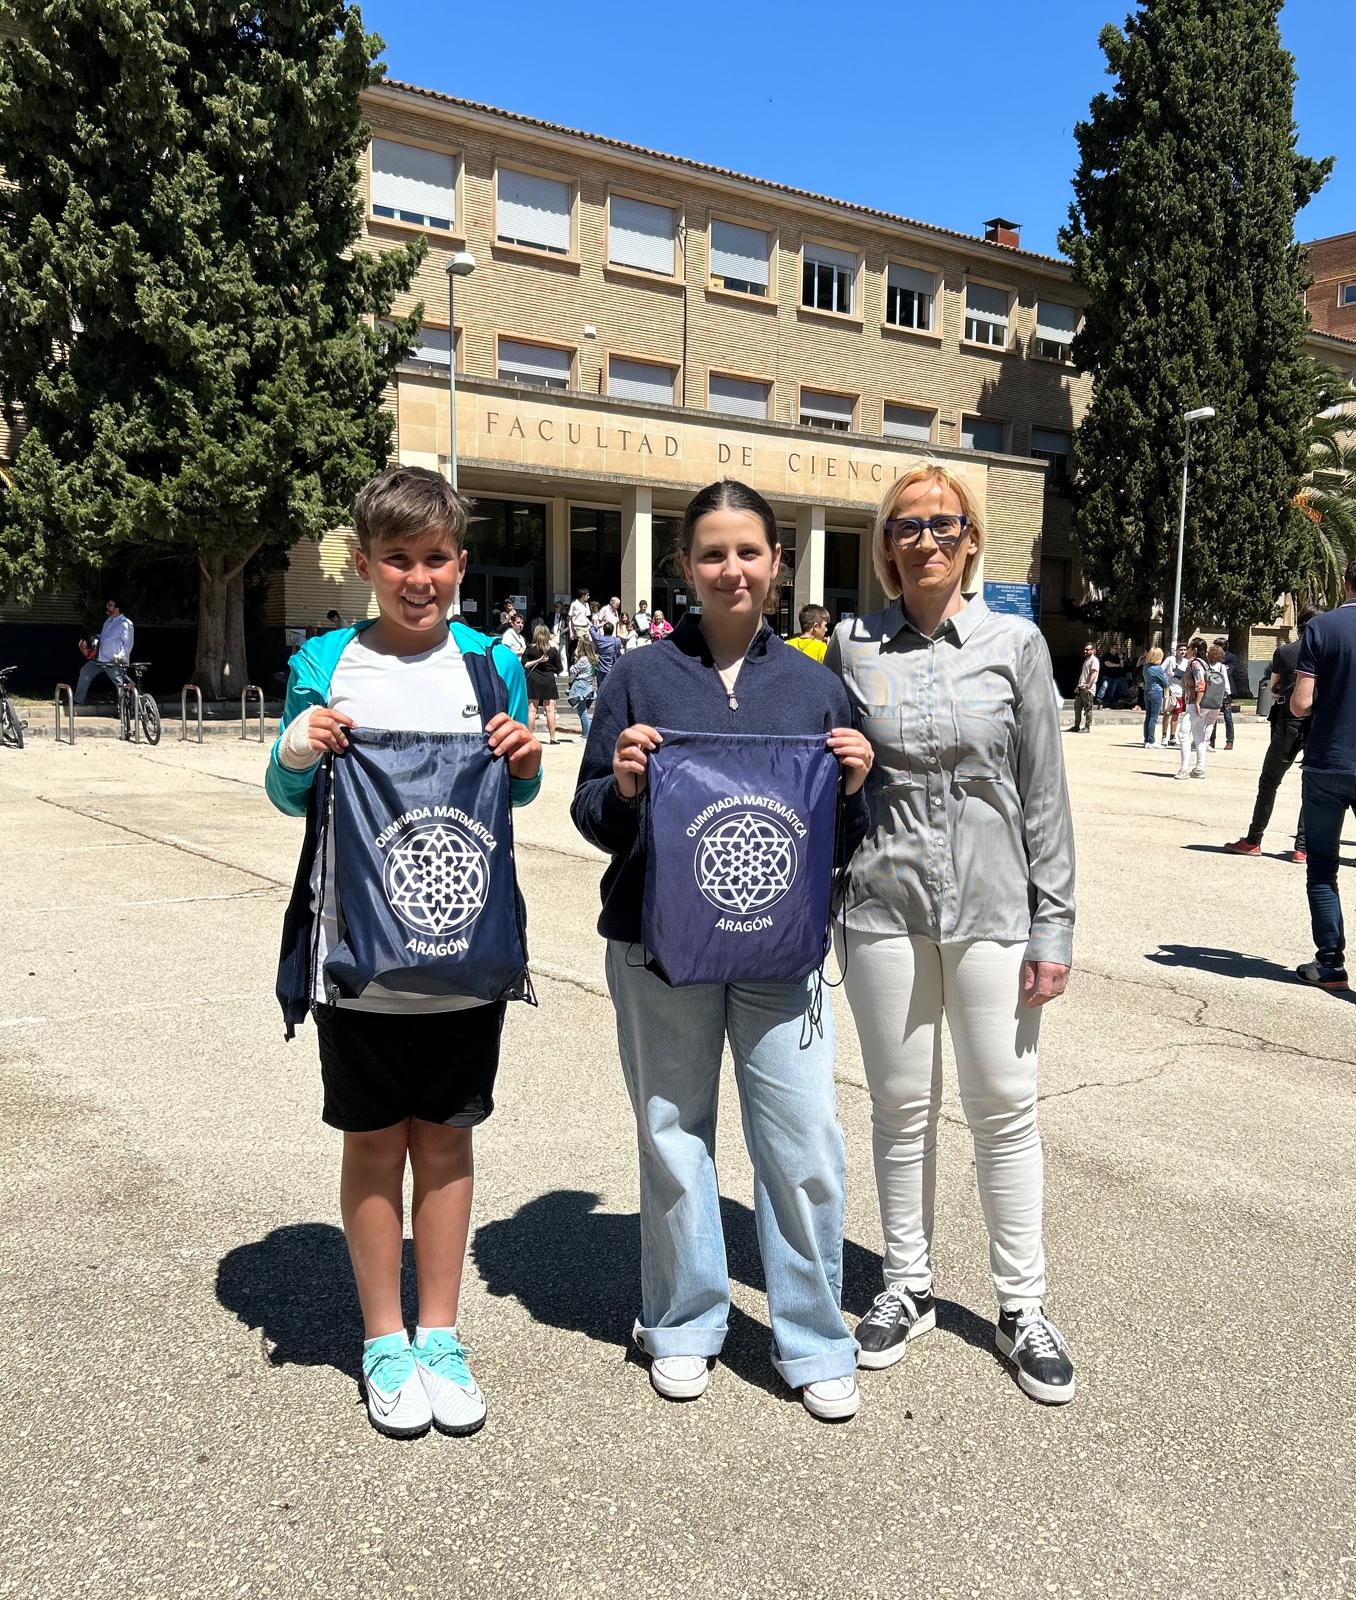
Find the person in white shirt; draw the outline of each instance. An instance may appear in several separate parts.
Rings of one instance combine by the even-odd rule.
[[[568,617],[571,645],[570,663],[577,659],[579,652],[579,642],[589,637],[590,629],[590,621],[589,592],[587,588],[581,588],[569,606]]]
[[[131,659],[134,637],[134,627],[132,621],[122,614],[116,600],[110,598],[106,603],[106,619],[100,632],[97,648],[92,659],[87,659],[79,674],[74,694],[74,704],[84,706],[90,688],[100,673],[106,674],[116,687],[120,687],[126,676],[125,669]]]
[[[505,628],[500,641],[521,658],[525,652],[526,646],[523,617],[515,612],[512,616],[509,625]]]
[[[632,648],[649,644],[650,640],[652,620],[648,610],[648,602],[642,599],[638,601],[636,611],[632,620],[633,637]]]
[[[1084,646],[1084,658],[1074,697],[1074,721],[1071,732],[1091,731],[1091,717],[1100,670],[1100,663],[1092,643]]]
[[[594,620],[594,624],[597,629],[602,629],[606,623],[611,622],[615,629],[620,619],[620,598],[613,596],[608,603],[600,608]]]

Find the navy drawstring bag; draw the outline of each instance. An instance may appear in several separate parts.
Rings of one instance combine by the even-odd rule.
[[[663,742],[648,758],[645,837],[646,869],[642,917],[643,938],[650,967],[674,987],[705,983],[795,983],[821,967],[826,956],[839,810],[839,762],[826,748],[824,737],[672,732],[660,729]]]

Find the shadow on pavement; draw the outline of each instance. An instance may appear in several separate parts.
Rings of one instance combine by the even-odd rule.
[[[1294,969],[1266,958],[1223,949],[1179,944],[1164,944],[1158,951],[1147,954],[1146,959],[1158,965],[1216,973],[1222,976],[1241,979],[1263,979],[1299,987],[1307,987],[1297,979]],[[1343,1000],[1356,1001],[1356,994],[1349,990],[1322,990]]]

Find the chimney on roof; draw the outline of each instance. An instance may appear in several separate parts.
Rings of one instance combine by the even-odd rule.
[[[984,222],[985,231],[984,235],[985,241],[1011,248],[1020,248],[1020,223],[999,217]]]

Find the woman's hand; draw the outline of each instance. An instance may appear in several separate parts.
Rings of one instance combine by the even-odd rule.
[[[619,735],[614,749],[613,764],[614,781],[623,798],[636,799],[645,788],[649,753],[659,747],[663,739],[655,728],[642,724],[636,724],[628,727]]]
[[[1028,1008],[1037,1008],[1065,993],[1070,970],[1068,966],[1050,962],[1026,960],[1023,969],[1023,990]]]
[[[307,743],[310,749],[320,754],[328,753],[341,754],[348,748],[346,730],[357,725],[354,719],[345,713],[327,707],[315,706],[310,709],[307,730]]]
[[[838,760],[843,771],[845,795],[851,796],[861,789],[871,768],[874,758],[873,746],[863,733],[853,728],[834,728],[829,734],[826,743],[829,750]]]
[[[541,766],[541,744],[524,724],[513,719],[506,712],[500,712],[485,727],[491,755],[506,759],[511,776],[520,779],[536,778]]]

